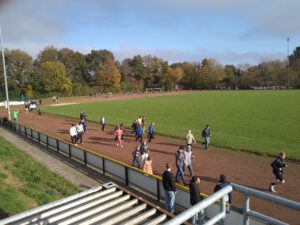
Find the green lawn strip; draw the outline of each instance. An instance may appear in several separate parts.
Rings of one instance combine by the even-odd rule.
[[[49,169],[42,165],[34,159],[27,155],[5,140],[0,137],[0,166],[1,170],[0,175],[0,214],[7,216],[13,215],[32,208],[36,206],[45,204],[79,192],[79,189],[74,186],[63,178],[48,170]]]
[[[101,115],[106,115],[108,124],[114,125],[123,122],[129,127],[134,119],[141,115],[145,115],[148,124],[153,121],[157,124],[154,132],[173,137],[184,138],[188,129],[192,129],[197,140],[201,141],[200,133],[205,124],[210,124],[212,131],[212,136],[211,141],[214,146],[225,147],[240,150],[245,150],[265,155],[276,155],[280,151],[286,151],[290,159],[300,160],[300,153],[298,150],[300,147],[300,103],[299,105],[300,93],[299,89],[290,91],[210,91],[173,96],[153,97],[146,97],[141,99],[117,100],[109,102],[103,102],[91,103],[53,107],[45,107],[43,110],[47,113],[78,119],[80,112],[84,110],[87,114],[90,121],[99,122]]]

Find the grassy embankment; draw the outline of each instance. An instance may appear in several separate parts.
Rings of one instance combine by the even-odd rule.
[[[0,218],[2,218],[26,211],[30,209],[62,198],[79,192],[79,190],[74,186],[61,177],[50,171],[45,167],[1,137],[0,138],[0,213]]]

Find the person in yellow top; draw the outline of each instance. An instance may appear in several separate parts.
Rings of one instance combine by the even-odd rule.
[[[191,131],[192,130],[189,130],[187,135],[186,136],[186,143],[188,148],[190,145],[191,152],[192,150],[192,143],[194,142],[196,145],[196,141]]]

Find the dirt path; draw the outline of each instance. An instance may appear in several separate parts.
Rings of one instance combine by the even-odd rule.
[[[273,177],[270,164],[274,158],[265,157],[243,152],[230,150],[211,146],[208,151],[204,150],[199,144],[193,146],[193,152],[195,156],[193,160],[193,167],[195,174],[200,176],[202,181],[201,186],[201,192],[211,194],[220,174],[225,174],[231,182],[242,184],[268,193],[268,186]],[[105,132],[100,131],[100,124],[88,123],[88,132],[84,136],[84,141],[83,146],[87,148],[129,164],[131,164],[132,158],[131,154],[134,148],[138,143],[135,142],[132,134],[128,131],[125,138],[124,149],[117,148],[113,136],[113,128],[108,126]],[[69,142],[69,129],[72,123],[78,123],[74,120],[45,115],[39,116],[35,113],[30,113],[20,112],[19,117],[21,123],[44,132],[63,139]],[[153,169],[156,174],[161,174],[164,170],[165,163],[170,161],[173,165],[173,171],[175,174],[175,154],[179,145],[184,144],[183,140],[162,136],[156,135],[155,140],[149,144],[151,155],[153,159]],[[295,163],[289,163],[285,173],[286,185],[278,186],[276,195],[300,202],[300,165]],[[299,224],[300,218],[299,212],[294,211],[255,199],[251,199],[251,209],[259,211],[292,224]],[[242,196],[235,193],[233,197],[233,204],[242,205]],[[90,101],[94,98],[82,99],[73,99],[74,102],[85,102]],[[122,96],[121,99],[132,98],[136,96]],[[117,96],[110,99],[120,99]],[[98,99],[97,101],[107,99]]]

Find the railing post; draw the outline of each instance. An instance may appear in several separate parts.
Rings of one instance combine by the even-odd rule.
[[[221,199],[220,210],[220,212],[224,214],[225,216],[226,214],[226,206],[225,197],[224,195]],[[220,222],[221,225],[225,225],[225,218],[222,218]]]
[[[38,141],[40,144],[40,132],[38,130]]]
[[[84,165],[87,166],[87,160],[86,151],[84,151]]]
[[[161,200],[160,193],[160,184],[159,179],[156,179],[157,183],[157,201],[160,201]]]
[[[72,157],[71,146],[69,143],[69,158],[71,158]]]
[[[125,166],[125,185],[128,186],[129,184],[128,171],[128,167]]]
[[[249,219],[248,212],[250,209],[249,205],[250,197],[246,194],[244,194],[244,198],[243,213],[243,224],[245,225],[249,225]]]
[[[104,176],[106,172],[105,169],[105,160],[102,156],[102,163],[103,167],[102,172],[103,170],[103,174]]]
[[[56,138],[56,144],[57,152],[59,152],[59,142]]]

